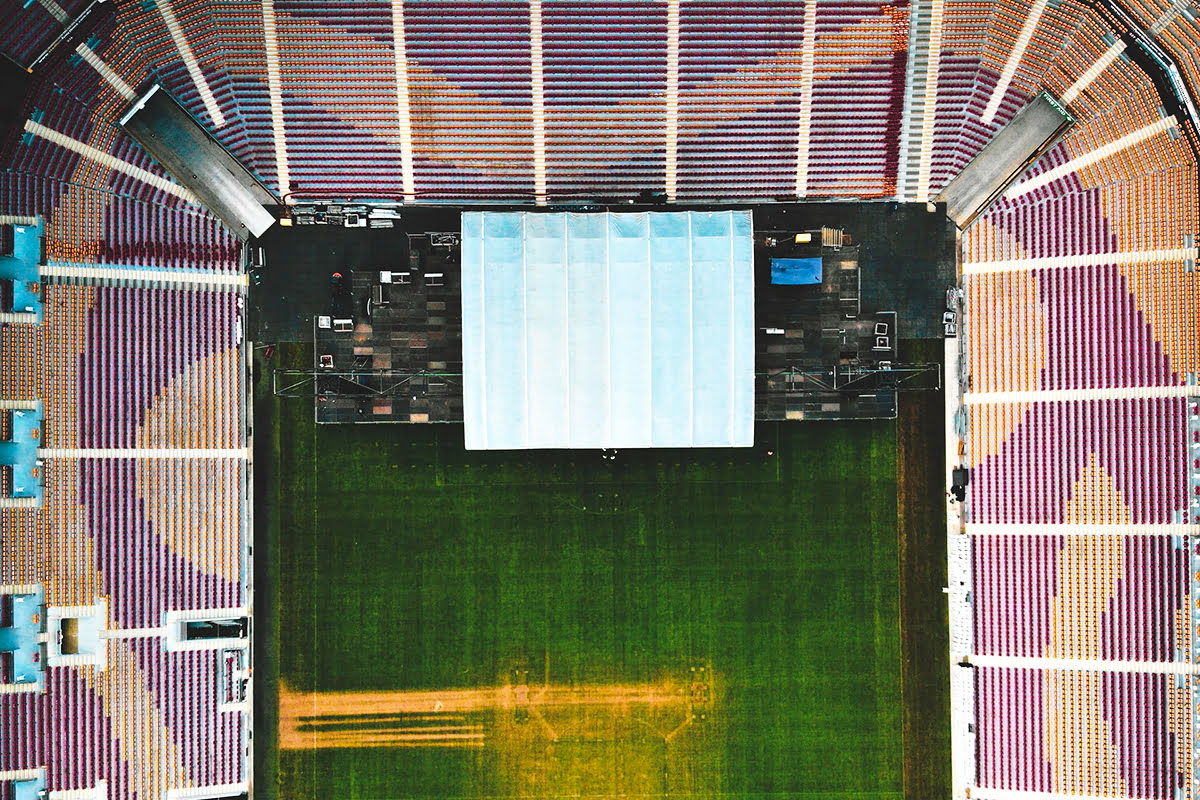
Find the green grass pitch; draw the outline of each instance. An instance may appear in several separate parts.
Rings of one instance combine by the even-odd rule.
[[[595,452],[466,453],[460,426],[445,425],[315,426],[310,401],[272,399],[271,431],[277,462],[267,466],[277,487],[271,579],[275,654],[278,678],[292,692],[447,693],[472,689],[497,698],[517,674],[527,680],[537,719],[498,703],[453,718],[483,732],[482,746],[284,747],[258,766],[258,777],[282,798],[459,798],[556,796],[898,798],[903,795],[895,423],[759,423],[756,449],[622,452],[610,463]],[[604,699],[621,687],[665,694],[658,706]],[[688,681],[697,665],[709,669],[711,694],[698,701]],[[359,714],[326,730],[353,731],[376,729],[381,721]],[[563,707],[535,706],[541,686],[571,698]],[[437,715],[404,717],[434,731]]]

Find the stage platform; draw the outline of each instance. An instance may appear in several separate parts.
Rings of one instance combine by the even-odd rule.
[[[325,205],[294,208],[294,226],[274,228],[256,243],[266,264],[252,275],[250,329],[255,342],[306,341],[316,344],[313,368],[276,373],[274,386],[280,395],[313,397],[319,422],[463,422],[461,214],[464,210],[533,211],[528,207],[400,207],[384,227],[345,227],[353,221],[363,225],[362,207]],[[895,414],[894,383],[876,373],[880,365],[904,360],[896,345],[900,338],[941,338],[945,291],[955,280],[955,228],[940,207],[931,212],[924,204],[871,203],[794,203],[752,207],[754,238],[756,419],[887,418]],[[817,254],[824,262],[820,285],[771,285],[771,258],[806,258]],[[557,209],[563,211],[640,211],[731,210],[733,206],[677,207],[624,205]],[[821,246],[822,228],[844,232],[840,247]],[[809,242],[794,241],[800,231],[814,234]],[[328,317],[329,327],[319,327],[319,317]]]
[[[464,438],[467,450],[750,447],[754,439],[754,357],[753,224],[750,210],[573,213],[463,212]]]

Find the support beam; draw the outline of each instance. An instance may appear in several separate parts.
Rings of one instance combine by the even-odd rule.
[[[1049,257],[1008,259],[988,261],[963,262],[962,275],[988,274],[1005,272],[1073,268],[1088,266],[1152,264],[1156,263],[1183,262],[1200,258],[1200,247],[1181,247],[1152,250],[1134,251],[1112,251],[1108,252]]]
[[[944,186],[934,201],[946,203],[946,212],[960,230],[966,230],[978,216],[984,213],[1063,137],[1075,121],[1063,105],[1046,92],[1041,92],[1026,103],[991,139],[971,160],[964,169]]]
[[[1121,151],[1134,146],[1177,125],[1175,116],[1168,116],[1121,137],[1095,150],[1077,157],[1059,166],[1046,171],[1012,187],[1006,195],[1008,199],[1015,199],[1041,188],[1057,180],[1110,157]]]
[[[156,0],[158,8],[163,18],[169,33],[214,126],[219,128],[225,124],[225,119],[181,27],[168,0]]]
[[[1047,0],[1037,0],[1031,8],[1020,33],[1010,53],[981,119],[984,124],[991,124],[1010,86],[1017,69],[1030,42],[1047,4]]]
[[[177,180],[193,192],[207,210],[222,221],[231,232],[242,240],[260,236],[275,223],[275,216],[267,209],[280,203],[259,179],[230,154],[179,102],[156,84],[119,119],[119,125]]]
[[[200,201],[191,191],[169,180],[113,156],[106,152],[42,125],[29,119],[23,127],[26,132],[76,153],[107,168],[115,170],[197,206],[201,205]]]

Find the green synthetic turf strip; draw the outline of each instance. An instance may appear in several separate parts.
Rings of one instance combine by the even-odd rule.
[[[279,403],[280,573],[275,595],[280,611],[280,677],[293,692],[501,687],[516,668],[528,669],[529,686],[589,687],[680,683],[693,665],[709,665],[713,679],[712,716],[662,743],[663,722],[600,712],[564,725],[560,740],[552,745],[529,723],[516,727],[504,709],[477,716],[490,735],[486,747],[282,750],[278,789],[281,798],[356,798],[626,795],[660,796],[901,797],[902,747],[896,520],[896,438],[894,423],[759,423],[756,450],[621,452],[614,464],[594,453],[466,453],[458,426],[418,425],[315,426],[307,400]]]

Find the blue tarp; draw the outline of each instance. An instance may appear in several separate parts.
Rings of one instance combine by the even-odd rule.
[[[49,795],[46,793],[47,785],[45,772],[42,768],[38,777],[30,780],[15,781],[13,784],[14,790],[13,800],[39,800]]]
[[[14,226],[14,254],[10,256],[0,256],[0,278],[13,281],[14,296],[12,311],[20,313],[36,313],[38,323],[42,318],[42,300],[38,290],[40,286],[39,265],[41,254],[42,225],[40,221],[35,226]]]
[[[40,653],[37,638],[41,630],[41,623],[44,612],[44,596],[40,591],[34,594],[13,596],[13,626],[9,628],[0,628],[0,651],[14,653],[14,681],[18,683],[34,683],[39,679],[42,664],[34,658]]]
[[[771,258],[771,283],[778,285],[805,285],[820,284],[822,280],[822,260],[819,256],[808,258]]]
[[[11,440],[0,442],[0,464],[12,466],[12,497],[34,497],[41,504],[43,495],[42,478],[37,467],[38,451],[40,444],[40,435],[43,418],[43,407],[39,401],[36,409],[12,410]]]
[[[465,447],[474,449],[752,446],[753,438],[754,353],[752,219],[749,211],[612,214],[467,212],[462,217]]]

